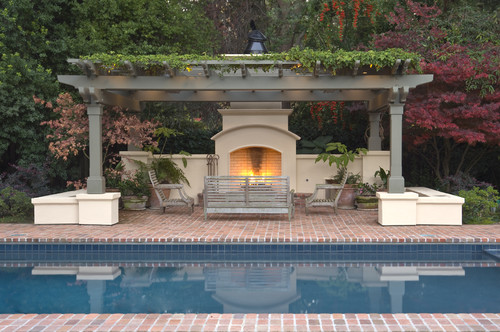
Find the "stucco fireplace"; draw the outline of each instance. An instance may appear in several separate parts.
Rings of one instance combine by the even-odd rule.
[[[289,176],[292,188],[296,186],[296,142],[300,137],[288,131],[288,117],[291,113],[292,109],[281,109],[281,103],[231,103],[231,108],[219,110],[223,118],[223,127],[221,132],[212,137],[215,142],[215,153],[219,155],[219,175],[280,175]]]

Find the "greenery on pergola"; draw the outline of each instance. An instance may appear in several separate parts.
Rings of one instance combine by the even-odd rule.
[[[400,49],[390,49],[382,51],[350,51],[340,50],[333,52],[294,48],[286,52],[278,53],[239,55],[218,55],[214,56],[193,54],[128,55],[109,53],[102,53],[89,56],[81,56],[81,60],[91,61],[100,74],[122,74],[130,70],[132,65],[141,69],[141,75],[155,75],[164,68],[183,71],[191,71],[193,65],[209,66],[224,71],[239,70],[242,63],[247,63],[249,68],[266,70],[275,69],[292,69],[295,73],[308,72],[315,72],[320,69],[335,76],[339,70],[368,68],[372,74],[383,69],[396,70],[403,60],[405,72],[409,69],[420,72],[419,62],[422,57],[418,54],[404,51]]]

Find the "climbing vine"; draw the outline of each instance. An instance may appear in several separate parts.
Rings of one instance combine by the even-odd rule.
[[[341,69],[353,69],[358,59],[360,66],[366,66],[378,71],[383,68],[392,68],[397,59],[410,60],[409,68],[420,72],[419,62],[421,58],[420,54],[406,52],[400,49],[389,49],[382,51],[351,51],[339,50],[334,52],[326,51],[318,51],[310,49],[300,49],[296,47],[287,52],[253,55],[231,56],[220,55],[216,56],[185,54],[151,55],[127,55],[111,53],[102,53],[81,57],[82,60],[91,60],[101,72],[110,74],[115,71],[122,71],[126,70],[125,62],[129,62],[142,69],[145,75],[156,75],[164,70],[164,62],[172,69],[191,72],[193,66],[200,65],[207,61],[215,60],[228,62],[241,60],[272,61],[272,65],[255,63],[251,67],[267,70],[278,67],[280,61],[298,62],[290,69],[301,72],[314,72],[318,60],[322,69],[334,75]],[[239,65],[221,63],[210,66],[216,69],[230,71],[235,71],[239,69]]]

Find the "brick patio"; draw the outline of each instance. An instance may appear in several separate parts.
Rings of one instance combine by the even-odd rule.
[[[6,224],[0,224],[0,242],[289,242],[293,243],[310,242],[416,242],[420,243],[435,242],[479,242],[500,243],[500,225],[426,226],[401,226],[383,227],[377,223],[377,212],[350,210],[339,210],[339,215],[334,215],[331,209],[317,208],[309,216],[305,215],[303,206],[298,206],[295,217],[290,223],[284,215],[213,215],[205,222],[201,207],[197,207],[191,216],[185,208],[172,208],[164,215],[158,210],[134,211],[120,211],[120,222],[112,226]],[[500,314],[334,314],[81,314],[8,314],[0,315],[0,331],[309,331],[331,331],[335,330],[376,331],[500,331]]]
[[[120,211],[120,222],[112,226],[67,225],[0,224],[0,242],[173,242],[309,242],[313,243],[332,242],[485,242],[500,243],[500,224],[488,225],[438,226],[382,226],[377,223],[377,212],[350,210],[340,210],[337,216],[329,208],[315,208],[309,216],[305,215],[303,207],[299,206],[296,211],[295,218],[289,221],[285,215],[259,214],[238,215],[232,214],[219,214],[209,215],[208,221],[204,220],[202,208],[196,206],[193,214],[189,215],[187,208],[175,207],[163,214],[158,210],[132,211]]]

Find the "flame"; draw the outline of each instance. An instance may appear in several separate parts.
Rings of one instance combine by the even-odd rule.
[[[237,175],[242,176],[247,176],[251,178],[249,180],[250,184],[258,184],[266,182],[266,181],[260,178],[260,176],[270,176],[281,175],[279,174],[275,174],[271,172],[257,172],[257,173],[250,169],[248,170],[243,170]]]
[[[243,170],[237,175],[242,176],[250,176],[248,177],[257,176],[271,176],[278,175],[280,174],[275,174],[272,172],[267,171],[255,173],[253,170]]]

